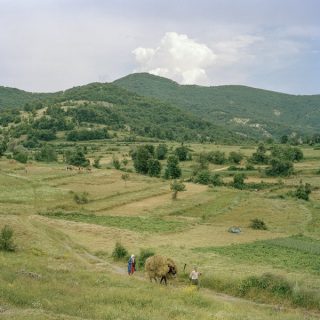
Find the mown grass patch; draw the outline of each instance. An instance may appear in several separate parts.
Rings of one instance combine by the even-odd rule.
[[[232,191],[221,191],[217,192],[210,192],[210,199],[204,199],[204,203],[193,203],[189,206],[180,208],[174,211],[170,212],[170,215],[192,217],[198,217],[206,220],[220,214],[222,214],[230,210],[234,207],[238,205],[243,199],[247,198],[247,194],[238,194]]]
[[[183,221],[170,220],[166,220],[161,218],[155,217],[143,217],[135,216],[131,217],[125,216],[97,216],[93,214],[87,214],[72,212],[73,213],[59,212],[51,212],[49,213],[41,213],[41,215],[46,216],[52,218],[86,223],[118,228],[122,229],[126,229],[139,232],[149,232],[153,233],[170,232],[175,232],[180,231],[184,229],[188,226],[188,223]]]
[[[320,274],[320,260],[319,256],[320,252],[320,241],[304,236],[293,236],[286,238],[279,238],[270,240],[258,241],[253,243],[227,246],[223,247],[207,247],[194,249],[203,252],[213,252],[230,257],[235,261],[262,264],[294,271],[300,270],[306,272]]]

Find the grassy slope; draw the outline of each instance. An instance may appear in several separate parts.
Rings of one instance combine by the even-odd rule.
[[[183,109],[198,115],[217,124],[227,124],[233,128],[243,132],[254,133],[258,134],[259,130],[245,126],[237,125],[233,122],[229,123],[232,118],[239,118],[250,119],[249,124],[259,123],[264,125],[268,132],[279,134],[292,131],[312,132],[320,129],[320,95],[306,96],[296,96],[258,89],[242,86],[228,86],[206,87],[187,85],[180,85],[168,79],[148,74],[133,74],[115,81],[115,84],[142,95],[158,98],[176,105]]]
[[[27,174],[22,165],[6,160],[0,160],[0,227],[8,223],[14,228],[19,251],[14,254],[0,253],[0,307],[7,310],[0,315],[6,319],[161,319],[165,318],[180,319],[207,319],[211,317],[226,319],[302,319],[301,311],[279,310],[228,297],[224,298],[204,289],[195,294],[186,284],[174,282],[175,287],[161,288],[144,282],[141,270],[135,279],[128,279],[125,275],[125,263],[114,264],[109,255],[118,239],[132,252],[138,253],[141,248],[151,247],[158,253],[175,257],[182,275],[183,264],[187,262],[187,270],[195,263],[204,274],[203,285],[215,288],[224,283],[236,285],[248,275],[260,275],[267,272],[284,276],[300,288],[319,292],[320,279],[314,268],[317,264],[317,257],[313,257],[314,250],[318,250],[319,232],[317,207],[320,200],[319,190],[313,191],[310,203],[287,198],[283,200],[272,197],[279,191],[268,190],[257,193],[224,188],[208,189],[204,186],[188,184],[187,191],[179,194],[177,202],[171,200],[168,188],[168,182],[132,174],[126,185],[121,179],[121,171],[101,169],[88,173],[67,172],[63,165],[29,163]],[[285,180],[285,185],[298,184],[300,178],[313,180],[313,185],[320,186],[318,177],[309,175],[310,166],[317,166],[313,159],[319,159],[319,151],[309,148],[304,151],[308,158],[299,166],[300,175]],[[254,231],[247,227],[250,220],[256,217],[263,218],[269,227],[269,231]],[[89,192],[89,204],[76,205],[71,192]],[[244,231],[240,236],[225,232],[231,224],[241,225]],[[193,149],[199,151],[205,148],[217,148],[230,151],[239,147],[221,147],[194,144]],[[36,213],[63,212],[59,219],[36,215]],[[299,238],[290,236],[304,232],[309,237]],[[117,151],[119,155],[127,152],[127,145]],[[42,277],[36,280],[28,272],[38,273]],[[175,229],[180,222],[185,227],[179,231]],[[108,155],[101,163],[106,163],[112,158]],[[266,254],[265,259],[260,258],[261,251]],[[302,266],[311,260],[308,269]],[[143,221],[137,228],[136,221]],[[70,212],[82,213],[73,216]],[[309,319],[320,317],[309,315]],[[184,169],[190,165],[185,162]],[[258,253],[252,258],[252,252]]]

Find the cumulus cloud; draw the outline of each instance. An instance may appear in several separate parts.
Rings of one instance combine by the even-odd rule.
[[[157,75],[171,78],[183,84],[208,84],[208,79],[206,69],[214,64],[216,59],[216,56],[212,50],[205,44],[200,43],[190,38],[184,34],[179,34],[175,32],[167,32],[161,40],[159,46],[154,49],[139,47],[132,51],[139,66],[136,71],[147,72]]]

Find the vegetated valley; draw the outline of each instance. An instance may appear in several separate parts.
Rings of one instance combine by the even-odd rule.
[[[178,85],[167,79],[138,73],[109,84],[95,83],[55,93],[39,94],[0,87],[0,319],[280,319],[320,319],[320,167],[319,96],[299,97],[234,86],[210,88]],[[177,277],[168,279],[168,286],[151,283],[144,273],[145,259],[155,253],[174,259],[178,267]],[[201,273],[199,290],[190,284],[189,273],[195,265]],[[136,255],[137,271],[130,277],[127,273],[127,260],[132,253]]]

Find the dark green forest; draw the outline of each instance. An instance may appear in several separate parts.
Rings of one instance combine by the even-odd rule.
[[[145,73],[138,73],[129,75],[114,82],[115,84],[138,94],[163,100],[173,104],[183,110],[192,113],[217,125],[222,125],[236,132],[242,133],[251,137],[260,138],[268,136],[275,137],[279,137],[283,135],[298,134],[303,135],[315,133],[320,131],[320,95],[300,96],[280,93],[243,86],[231,85],[225,86],[207,87],[192,85],[180,85],[171,80]]]

